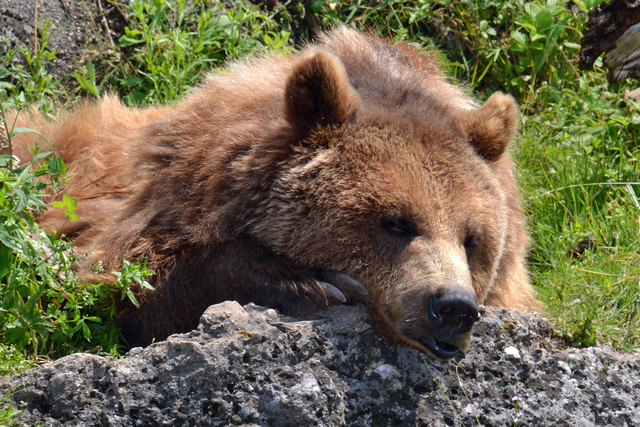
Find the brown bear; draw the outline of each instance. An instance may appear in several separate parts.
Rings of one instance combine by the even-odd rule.
[[[299,53],[245,60],[208,76],[199,88],[173,107],[126,108],[113,96],[88,104],[52,124],[35,114],[22,116],[18,125],[39,128],[67,162],[70,177],[66,191],[78,200],[79,221],[66,223],[60,211],[45,211],[39,219],[42,226],[74,237],[79,252],[89,254],[83,270],[87,274],[93,261],[100,260],[106,273],[120,268],[124,256],[133,260],[147,259],[156,291],[137,289],[140,309],[124,304],[118,317],[129,345],[143,345],[195,327],[202,312],[211,304],[229,299],[270,306],[291,314],[310,312],[340,301],[366,301],[377,327],[394,341],[449,359],[468,346],[470,331],[478,315],[478,303],[538,310],[525,265],[527,234],[508,147],[516,129],[517,107],[512,97],[496,92],[480,107],[447,81],[433,56],[404,43],[395,44],[345,28],[336,28]],[[22,137],[15,150],[25,160],[32,137]]]

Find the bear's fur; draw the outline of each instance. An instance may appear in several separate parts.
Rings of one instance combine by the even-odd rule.
[[[470,324],[459,333],[441,331],[427,309],[430,299],[452,287],[474,295],[478,303],[532,310],[540,309],[528,280],[525,259],[527,236],[508,147],[516,128],[517,108],[512,98],[497,92],[479,107],[446,80],[433,57],[405,44],[389,44],[381,39],[338,27],[298,54],[246,60],[207,77],[202,85],[178,105],[137,109],[124,107],[113,95],[89,104],[51,124],[36,114],[19,116],[19,125],[40,128],[68,164],[68,193],[79,200],[79,221],[67,223],[58,209],[44,212],[38,220],[44,228],[72,235],[80,253],[90,254],[80,270],[90,276],[92,263],[99,259],[107,273],[120,268],[124,254],[130,259],[148,259],[156,291],[136,290],[141,309],[124,304],[118,317],[130,345],[143,345],[195,327],[203,310],[213,303],[231,299],[270,306],[292,314],[308,312],[345,300],[369,302],[372,317],[383,333],[399,342],[446,358],[468,345]],[[16,155],[26,160],[32,136],[17,136]],[[434,339],[453,352],[434,351]]]

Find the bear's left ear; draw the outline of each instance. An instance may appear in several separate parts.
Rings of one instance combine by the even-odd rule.
[[[465,112],[464,125],[469,136],[471,145],[475,148],[476,152],[488,160],[494,160],[500,157],[505,151],[515,134],[517,125],[517,106],[515,101],[512,97],[501,92],[496,92],[479,108],[470,112]]]
[[[287,119],[294,127],[302,138],[307,136],[310,131],[319,126],[342,124],[351,118],[360,106],[360,99],[349,83],[347,75],[343,65],[337,57],[327,51],[319,50],[296,63],[290,76],[285,89],[285,112]]]

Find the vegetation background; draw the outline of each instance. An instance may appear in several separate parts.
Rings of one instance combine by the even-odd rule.
[[[71,108],[81,100],[115,91],[131,106],[175,102],[196,85],[206,71],[242,56],[295,50],[320,31],[338,23],[373,31],[392,39],[439,51],[442,65],[456,84],[462,84],[481,101],[499,89],[515,96],[521,105],[520,130],[514,151],[533,240],[529,260],[533,282],[552,322],[576,347],[605,341],[620,349],[640,348],[640,181],[638,177],[640,105],[622,96],[638,82],[608,83],[599,60],[594,71],[586,73],[576,67],[587,10],[599,1],[509,0],[434,0],[268,1],[262,6],[243,1],[215,2],[200,0],[102,1],[119,14],[121,22],[116,37],[105,37],[103,45],[90,47],[91,54],[80,69],[58,83],[47,70],[58,54],[48,49],[48,38],[55,29],[41,16],[37,44],[20,51],[9,49],[0,66],[0,124],[7,129],[9,148],[14,134],[38,131],[16,128],[7,120],[7,110],[33,105],[54,117],[62,108]],[[16,372],[35,365],[39,360],[59,357],[79,350],[117,355],[123,347],[114,321],[114,298],[132,296],[128,288],[133,282],[143,284],[150,273],[143,264],[126,263],[115,284],[81,283],[71,270],[75,255],[65,237],[44,233],[33,220],[41,209],[65,209],[69,221],[75,220],[75,201],[68,196],[51,207],[42,194],[64,188],[64,162],[45,147],[39,148],[36,164],[18,167],[9,154],[0,158],[0,374]]]

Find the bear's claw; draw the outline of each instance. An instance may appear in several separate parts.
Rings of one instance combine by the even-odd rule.
[[[358,294],[362,296],[367,296],[368,292],[367,288],[360,282],[345,274],[341,273],[336,273],[336,279],[345,290]]]
[[[318,281],[324,284],[330,284],[336,291],[330,290],[326,290],[327,296],[331,296],[342,303],[346,301],[366,303],[368,302],[368,290],[362,283],[348,275],[330,270],[323,270],[318,277]],[[340,291],[340,295],[336,294]]]
[[[345,296],[339,289],[332,285],[326,282],[321,282],[319,283],[323,286],[326,293],[327,297],[337,300],[342,303],[346,302],[347,300]]]

